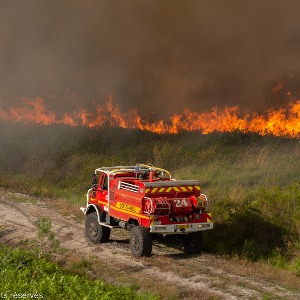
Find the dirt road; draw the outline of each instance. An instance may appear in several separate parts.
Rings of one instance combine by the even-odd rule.
[[[66,264],[74,256],[89,260],[94,267],[89,274],[94,278],[100,278],[113,283],[136,285],[142,290],[160,295],[164,299],[296,299],[300,299],[300,279],[295,277],[288,288],[284,271],[275,272],[267,267],[263,267],[258,264],[250,264],[236,260],[228,260],[209,254],[203,254],[196,256],[184,256],[180,250],[155,244],[153,250],[153,254],[150,258],[137,260],[131,257],[129,247],[128,232],[121,230],[112,230],[111,241],[106,244],[92,245],[85,239],[83,219],[77,222],[71,214],[64,216],[51,206],[51,202],[20,194],[8,192],[0,188],[0,241],[7,244],[17,246],[23,239],[35,239],[37,235],[37,220],[42,217],[51,220],[52,228],[61,246],[68,250],[64,254],[60,254],[60,261],[65,260]]]

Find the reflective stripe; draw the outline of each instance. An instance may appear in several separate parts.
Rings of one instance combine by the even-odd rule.
[[[211,222],[211,217],[212,219],[211,213],[207,213],[208,217],[207,218],[207,222]]]
[[[140,218],[148,219],[149,221],[149,217],[147,216],[145,216],[138,214],[126,211],[126,210],[121,209],[117,208],[114,206],[110,206],[110,210],[111,209],[127,214],[131,216],[132,215],[136,216]]]
[[[149,219],[150,225],[153,225],[154,223],[154,217],[150,217]]]
[[[173,187],[165,187],[157,188],[159,187],[146,188],[145,191],[146,195],[148,193],[154,194],[155,193],[168,193],[176,191],[177,192],[187,192],[196,190],[200,191],[200,186],[175,186]]]

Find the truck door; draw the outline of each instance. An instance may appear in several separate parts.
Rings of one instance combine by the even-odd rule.
[[[99,179],[99,195],[100,201],[107,202],[108,198],[108,178],[107,174],[103,173],[101,173]]]

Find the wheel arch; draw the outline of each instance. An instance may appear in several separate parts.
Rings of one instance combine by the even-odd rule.
[[[100,207],[94,204],[89,204],[86,208],[85,214],[86,216],[92,213],[96,213],[97,215],[98,221],[100,224],[100,213],[102,210]]]

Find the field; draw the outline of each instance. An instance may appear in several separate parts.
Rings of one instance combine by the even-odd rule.
[[[1,129],[0,178],[0,186],[10,190],[53,199],[60,199],[77,208],[85,203],[85,194],[91,183],[91,176],[96,167],[142,163],[150,163],[170,170],[175,179],[200,179],[202,191],[209,197],[209,204],[216,227],[204,235],[204,252],[231,258],[238,258],[253,262],[261,262],[284,269],[296,276],[300,276],[300,141],[296,139],[281,138],[251,134],[229,133],[203,135],[195,132],[189,133],[185,132],[175,135],[158,135],[146,132],[113,128],[94,130],[56,125],[40,126],[2,125]]]

